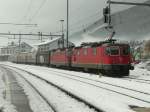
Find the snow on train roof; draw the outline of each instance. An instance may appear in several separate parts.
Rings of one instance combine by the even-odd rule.
[[[114,39],[110,39],[108,40],[96,42],[85,42],[84,44],[84,42],[79,46],[75,48],[79,48],[86,47],[91,47],[104,46],[127,46],[130,44],[126,43],[121,43],[115,42],[118,40]]]
[[[38,46],[48,44],[53,42],[63,37],[57,37],[59,38],[55,38],[51,40],[48,40],[44,42],[42,42],[38,44],[35,44]]]

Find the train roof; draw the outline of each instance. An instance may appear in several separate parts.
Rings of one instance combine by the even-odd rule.
[[[104,46],[113,46],[111,45],[115,46],[119,46],[117,45],[122,46],[130,46],[128,44],[124,43],[117,43],[115,39],[111,39],[109,40],[97,42],[84,43],[80,44],[82,45],[74,48],[78,48],[89,47],[93,47]]]

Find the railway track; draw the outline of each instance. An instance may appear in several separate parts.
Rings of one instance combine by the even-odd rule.
[[[122,86],[113,84],[103,81],[101,81],[93,79],[80,76],[70,74],[62,72],[61,72],[50,70],[57,73],[60,73],[56,75],[59,75],[64,76],[62,74],[69,76],[76,77],[82,79],[89,80],[87,81],[92,81],[98,83],[104,84],[116,87],[121,88],[135,92],[140,93],[142,93],[146,95],[150,95],[150,93],[144,92],[138,90],[132,89]],[[69,78],[68,76],[67,78]]]
[[[56,87],[58,89],[66,94],[80,102],[84,103],[86,105],[90,108],[94,110],[96,111],[94,112],[105,112],[103,111],[98,107],[97,107],[91,103],[87,101],[86,101],[80,97],[75,95],[76,94],[73,94],[70,92],[61,87],[60,87],[53,83],[47,80],[37,76],[37,75],[34,74],[24,70],[14,67],[11,68],[14,68],[25,72],[32,76],[33,76],[51,85],[52,86]],[[56,108],[55,110],[55,108],[51,103],[50,105],[49,100],[48,102],[45,97],[41,95],[46,101],[48,104],[49,102],[49,106],[52,106],[52,109],[54,109],[54,112],[58,112]],[[33,85],[25,78],[21,75],[19,75],[27,81],[27,82],[31,84],[33,88],[34,88],[38,91],[39,95],[41,93],[33,86],[35,85]],[[12,67],[10,65],[9,67]],[[13,69],[9,68],[11,70]]]
[[[3,67],[4,68],[10,71],[16,72],[18,76],[25,80],[31,87],[33,89],[37,92],[35,93],[39,93],[38,94],[48,105],[52,111],[53,112],[57,112],[57,111],[53,105],[39,92],[31,83],[20,74],[17,72],[11,69]]]
[[[150,104],[150,100],[148,100],[150,97],[150,93],[146,92],[144,92],[137,90],[124,87],[117,85],[112,84],[102,81],[92,79],[83,77],[81,76],[79,76],[67,73],[57,71],[53,70],[50,71],[54,73],[52,74],[59,76],[59,77],[68,78],[66,79],[77,81],[91,86],[95,87],[99,89],[104,89],[104,90],[119,94],[124,96],[132,98],[132,99],[140,101],[146,103]],[[76,98],[80,101],[81,101],[85,100],[79,97],[80,96],[75,96],[75,95],[71,93],[72,94],[70,95],[70,92],[69,92],[66,90],[62,88],[61,88],[58,86],[47,80],[40,77],[41,76],[36,76],[36,75],[24,70],[22,70],[30,74],[31,75],[41,79],[42,80],[50,84],[55,86],[63,91],[67,92],[66,93],[73,97],[78,97]],[[113,87],[125,90],[128,90],[129,94],[131,92],[137,93],[135,94],[140,94],[140,96],[148,97],[147,100],[146,100],[141,97],[134,95],[128,94],[124,92],[120,92],[119,90],[111,89],[110,88],[111,87]],[[90,103],[89,107],[94,108],[95,108],[93,104],[92,106]],[[100,111],[99,108],[95,107],[97,108],[94,110]],[[104,85],[100,85],[94,84],[95,83],[103,84]],[[109,85],[109,88],[108,87],[102,86],[105,85]],[[88,103],[87,101],[85,104]],[[91,82],[95,82],[93,83]]]
[[[97,85],[92,83],[86,82],[88,81],[92,81],[107,85],[108,85],[122,89],[128,90],[134,92],[145,95],[148,95],[150,98],[150,93],[146,92],[143,92],[138,90],[127,88],[122,86],[116,85],[102,81],[95,80],[93,79],[87,78],[80,76],[70,74],[62,72],[54,71],[56,70],[51,70],[51,72],[52,72],[56,75],[61,77],[65,77],[65,78],[73,80],[80,82],[85,83],[89,85],[91,85],[95,87],[109,91],[120,94],[126,96],[127,96],[134,99],[147,103],[150,103],[150,101],[142,99],[143,98],[140,98],[130,95],[123,93],[119,91],[111,90],[113,89],[106,88],[102,86]],[[81,81],[80,79],[84,79],[84,82],[83,80]],[[75,79],[75,78],[79,78],[79,79]]]
[[[51,70],[51,72],[52,72],[56,75],[62,77],[73,80],[84,83],[90,85],[94,86],[95,87],[109,91],[123,95],[137,100],[147,103],[150,103],[150,101],[142,99],[143,98],[139,98],[128,94],[123,93],[119,91],[116,91],[112,89],[107,88],[102,86],[87,82],[88,81],[92,81],[107,85],[108,85],[122,89],[129,90],[130,92],[134,92],[140,94],[146,95],[150,97],[150,93],[144,92],[138,90],[132,89],[117,85],[112,84],[102,81],[95,80],[93,79],[87,78],[80,76],[78,76],[62,72],[54,71],[56,70]],[[84,79],[84,82],[83,80],[81,81],[80,79]]]
[[[137,78],[135,77],[124,77],[123,80],[135,81],[141,83],[150,84],[150,80]]]

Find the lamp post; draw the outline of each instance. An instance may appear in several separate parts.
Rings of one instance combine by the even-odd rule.
[[[62,29],[61,28],[62,31],[62,35],[64,31],[64,20],[60,20],[62,27],[61,25]]]
[[[64,20],[60,20],[62,27],[62,42],[63,44],[62,43],[64,49]]]
[[[68,32],[69,26],[69,0],[67,0],[67,29],[66,36],[67,40],[66,38],[67,42],[67,49],[69,47],[68,42],[68,38],[69,30]]]

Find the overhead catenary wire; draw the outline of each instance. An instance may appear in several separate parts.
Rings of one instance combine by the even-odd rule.
[[[39,39],[27,38],[22,38],[20,39],[26,40],[41,40]],[[7,38],[10,39],[14,39],[12,40],[17,39],[18,39],[20,38]],[[47,37],[46,39],[48,39]]]
[[[81,19],[76,22],[70,25],[72,26],[83,22],[87,21],[92,18],[97,17],[98,14],[99,16],[100,12],[101,11],[97,11],[97,12],[86,17]]]
[[[36,28],[37,24],[33,24],[21,23],[11,23],[7,22],[9,23],[5,22],[7,23],[0,23],[2,25],[18,25],[31,26],[35,26]]]
[[[69,26],[70,28],[69,29],[72,32],[72,31],[75,31],[76,29],[80,29],[83,28],[83,26],[87,26],[90,25],[99,19],[100,17],[97,17],[98,14],[100,13],[100,11],[97,11],[95,14],[93,14],[87,17],[83,18],[77,21],[77,22],[75,22]],[[95,18],[95,21],[89,21],[89,19],[91,19],[91,18]],[[60,33],[61,31],[57,31],[53,33]],[[64,30],[66,32],[66,28]],[[81,23],[84,22],[84,24]],[[86,20],[87,22],[85,22]],[[96,18],[95,17],[96,17]]]
[[[47,0],[43,0],[40,5],[39,7],[31,17],[30,17],[29,21],[32,21],[37,15],[40,11],[43,6]]]
[[[17,35],[32,36],[39,36],[38,32],[37,34],[33,33],[0,33],[0,35],[9,35],[7,36],[11,35],[9,36],[14,35],[12,36]],[[51,34],[53,35],[47,34],[42,34],[42,36],[52,36],[61,37],[63,35],[55,35]]]
[[[17,40],[19,39],[18,37],[14,38],[5,36],[0,36],[0,38],[5,38],[14,40],[18,39]],[[26,40],[41,40],[39,39],[27,38],[21,38],[21,39]],[[49,39],[47,38],[42,38],[45,39]]]
[[[82,24],[72,27],[69,29],[71,33],[70,34],[72,34],[72,32],[80,31],[81,30],[85,29],[89,26],[95,23],[97,23],[95,22],[99,20],[98,19],[94,22],[90,22],[85,24]],[[60,31],[56,31],[58,32],[53,32],[54,34],[58,34],[62,32]],[[63,30],[66,32],[66,29]]]
[[[61,37],[63,35],[58,35],[48,34],[44,34],[40,32],[40,34],[39,36],[39,33],[35,34],[37,33],[12,33],[8,32],[10,33],[0,33],[1,36],[13,36],[15,37],[14,38],[10,37],[7,37],[9,39],[17,39],[22,40],[20,39],[31,40],[39,40],[40,39],[26,38],[22,38],[21,36],[37,36],[40,37],[38,36],[42,37],[40,38],[41,40],[44,39],[49,39],[49,36],[57,37]],[[18,36],[19,36],[19,38],[17,37],[14,36]],[[6,38],[6,37],[5,37],[5,38]]]
[[[11,38],[8,36],[0,36],[0,38]]]
[[[29,0],[29,4],[27,8],[27,10],[25,14],[22,18],[21,22],[25,20],[26,20],[29,15],[31,8],[33,0]]]

